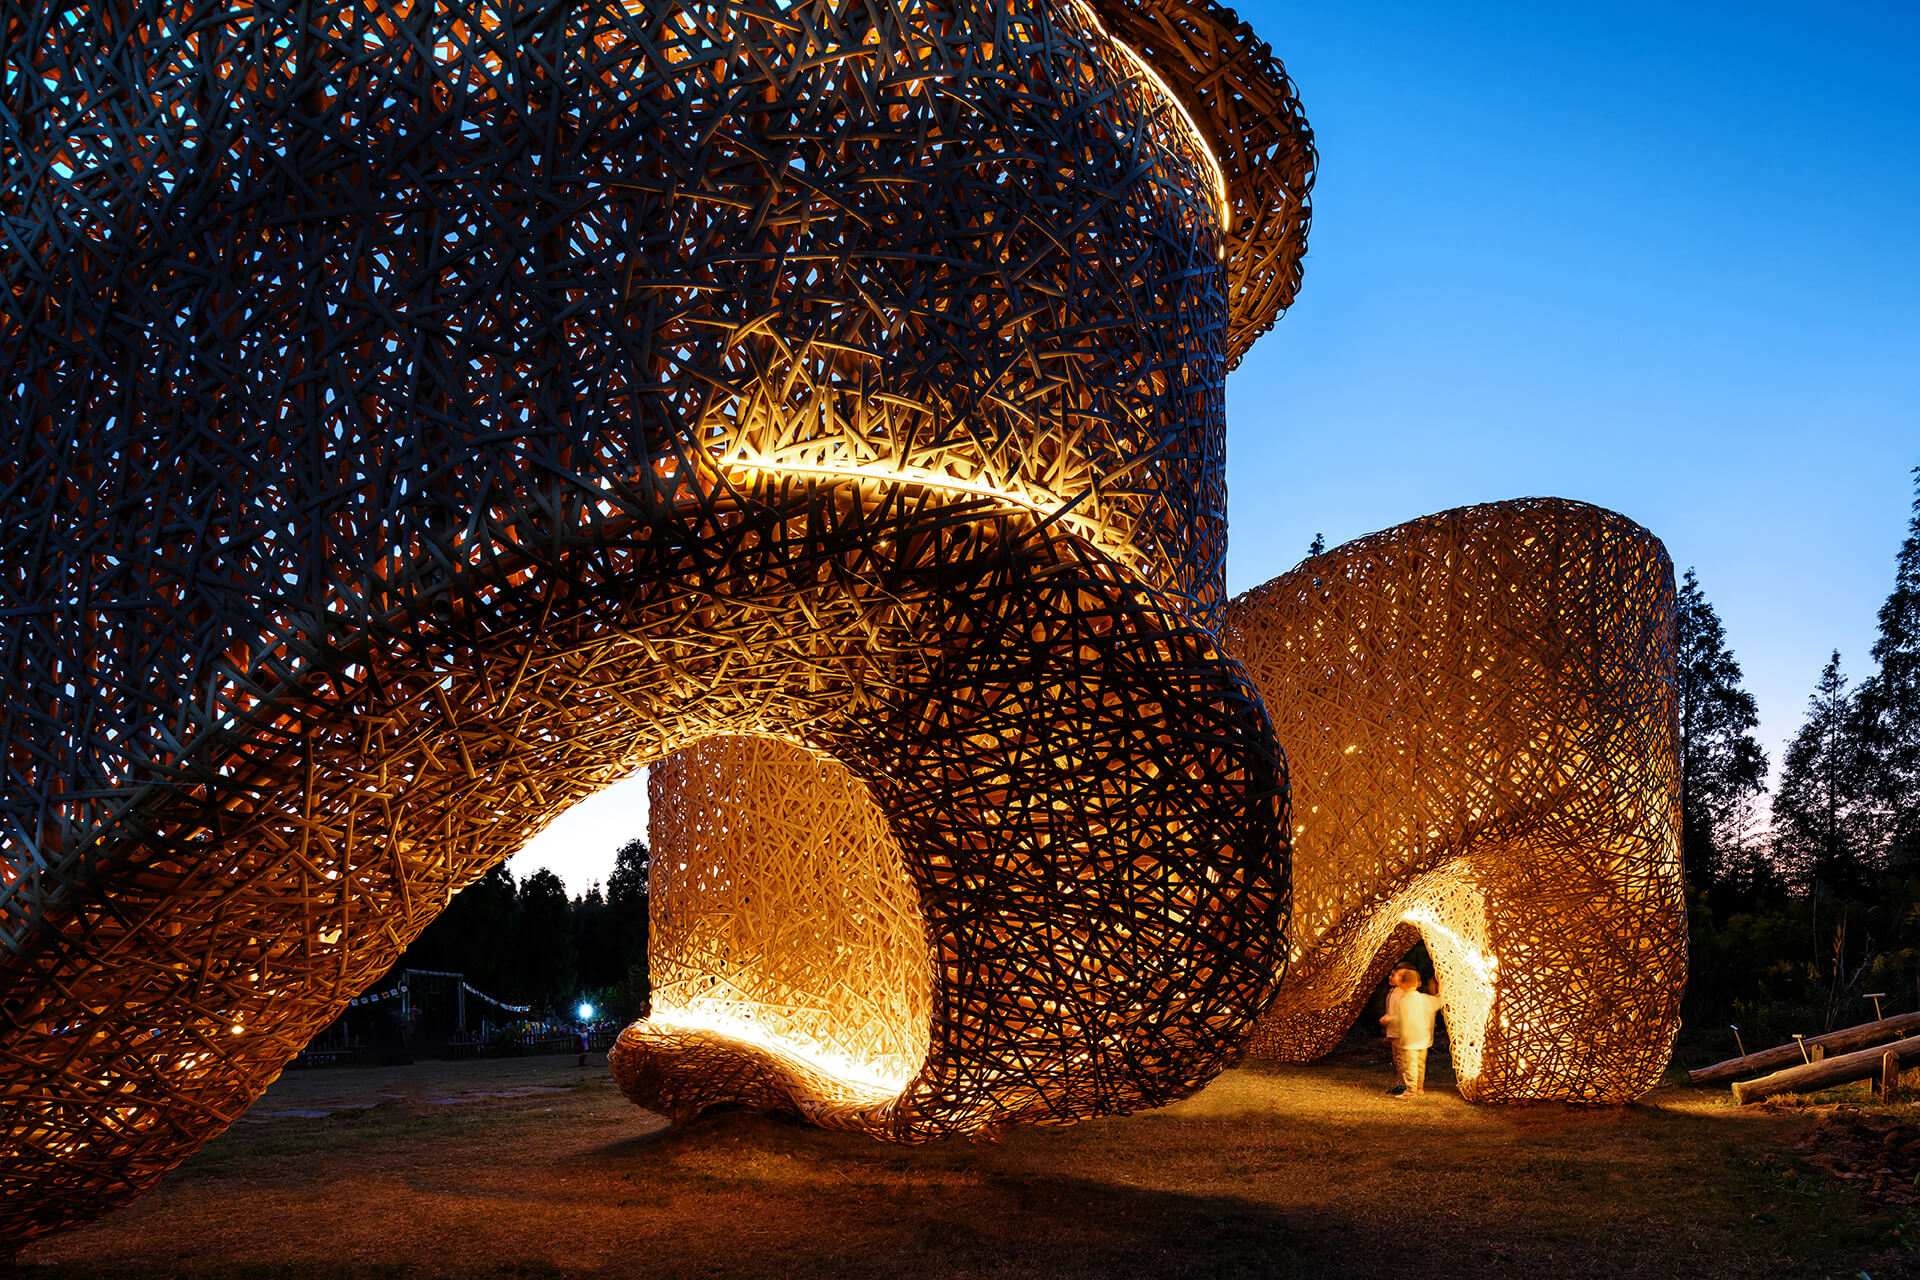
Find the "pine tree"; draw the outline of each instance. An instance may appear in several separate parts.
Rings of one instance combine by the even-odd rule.
[[[569,904],[568,921],[576,957],[579,983],[583,991],[612,987],[624,978],[627,966],[620,924],[596,881],[584,895],[574,897]]]
[[[619,942],[629,984],[643,990],[647,988],[650,915],[650,852],[645,840],[636,837],[620,847],[616,853],[614,869],[608,880],[608,907]]]
[[[1784,889],[1772,857],[1772,843],[1760,802],[1760,789],[1741,795],[1715,834],[1715,850],[1719,858],[1718,896],[1742,909],[1752,910],[1765,900],[1779,897]]]
[[[614,867],[607,881],[607,899],[609,906],[618,911],[639,913],[643,918],[648,909],[649,885],[649,849],[644,839],[635,837],[616,850]]]
[[[1316,532],[1308,552],[1309,557],[1323,553],[1327,547],[1322,533]]]
[[[1863,893],[1872,877],[1875,841],[1867,791],[1857,703],[1840,668],[1840,654],[1834,650],[1809,701],[1807,720],[1787,749],[1781,781],[1772,809],[1776,856],[1801,888],[1851,897]]]
[[[1763,790],[1768,760],[1750,731],[1758,724],[1755,698],[1741,687],[1742,670],[1725,643],[1724,627],[1699,587],[1694,570],[1689,568],[1682,579],[1676,603],[1676,679],[1679,708],[1683,861],[1694,884],[1704,890],[1724,881],[1731,871],[1725,847],[1732,833],[1727,830],[1743,799]]]
[[[551,871],[543,867],[525,878],[519,889],[519,993],[522,999],[538,1005],[548,1005],[578,989],[577,959],[569,919],[570,904],[563,882]]]
[[[1875,675],[1862,683],[1859,695],[1874,798],[1890,837],[1889,862],[1904,869],[1920,861],[1920,467],[1916,467],[1913,515],[1896,562],[1895,587],[1878,613],[1879,634],[1870,653],[1880,667]]]
[[[460,972],[469,983],[498,998],[513,999],[509,993],[521,987],[517,966],[519,913],[518,888],[505,863],[498,865],[452,898],[445,910],[432,921],[396,963],[395,967]]]

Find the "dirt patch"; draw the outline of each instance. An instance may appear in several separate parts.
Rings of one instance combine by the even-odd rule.
[[[1809,1165],[1853,1184],[1861,1195],[1879,1204],[1909,1211],[1920,1202],[1920,1123],[1912,1115],[1895,1112],[1873,1113],[1851,1108],[1834,1108],[1822,1114],[1812,1135],[1798,1146]]]

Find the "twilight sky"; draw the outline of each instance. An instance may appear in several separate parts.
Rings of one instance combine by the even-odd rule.
[[[1298,303],[1229,380],[1230,589],[1237,593],[1293,566],[1319,531],[1331,545],[1424,514],[1478,501],[1540,494],[1582,499],[1623,512],[1664,539],[1678,569],[1695,566],[1760,705],[1761,739],[1776,767],[1829,649],[1859,678],[1907,521],[1920,435],[1920,2],[1788,4],[1759,0],[1591,5],[1244,1],[1239,11],[1274,47],[1297,83],[1322,156],[1304,285]],[[615,847],[644,828],[644,782],[612,790],[563,818],[512,862],[516,876],[550,865],[577,894],[609,871]]]
[[[1829,650],[1839,647],[1847,673],[1862,676],[1911,506],[1911,466],[1920,465],[1920,11],[1914,0],[1791,6],[1764,0],[1599,5],[1245,2],[1239,11],[1274,47],[1298,85],[1321,155],[1304,285],[1296,305],[1229,381],[1230,590],[1240,592],[1297,563],[1317,530],[1332,545],[1431,511],[1527,494],[1580,498],[1624,513],[1663,538],[1679,571],[1694,565],[1760,706],[1762,740],[1776,766]]]

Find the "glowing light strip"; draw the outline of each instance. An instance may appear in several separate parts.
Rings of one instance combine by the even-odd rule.
[[[1153,83],[1174,107],[1192,135],[1192,140],[1206,160],[1214,177],[1216,197],[1223,230],[1230,229],[1231,215],[1227,183],[1223,169],[1207,140],[1206,134],[1201,130],[1181,99],[1151,65],[1129,44],[1113,36],[1087,0],[1079,0],[1079,7],[1101,36],[1125,53],[1136,69]]]
[[[786,474],[865,478],[921,485],[950,492],[997,499],[1019,507],[1044,519],[1055,519],[1081,533],[1087,540],[1127,561],[1136,570],[1146,556],[1108,531],[1101,521],[1069,512],[1061,513],[1058,505],[1050,507],[1039,500],[980,481],[968,481],[918,468],[897,468],[879,464],[814,464],[743,458],[715,459],[717,468],[735,467]]]
[[[1430,908],[1416,907],[1403,913],[1402,920],[1422,927],[1435,929],[1454,945],[1468,965],[1473,968],[1484,982],[1493,983],[1498,966],[1497,958],[1486,955],[1443,922]]]
[[[645,1021],[647,1026],[668,1030],[706,1032],[749,1044],[775,1057],[789,1059],[818,1074],[834,1080],[851,1092],[869,1096],[865,1100],[878,1102],[898,1094],[917,1072],[917,1068],[888,1068],[871,1060],[864,1062],[792,1041],[753,1023],[710,1009],[690,1010],[656,1005]]]

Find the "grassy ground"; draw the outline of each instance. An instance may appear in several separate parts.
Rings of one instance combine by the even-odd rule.
[[[600,1063],[581,1071],[570,1057],[290,1072],[247,1117],[142,1200],[86,1229],[29,1246],[16,1274],[46,1280],[75,1277],[1042,1276],[1358,1277],[1416,1272],[1424,1277],[1915,1276],[1907,1211],[1873,1207],[1796,1151],[1819,1123],[1808,1111],[1730,1107],[1726,1094],[1666,1086],[1631,1108],[1469,1108],[1451,1092],[1442,1062],[1435,1093],[1411,1102],[1386,1097],[1391,1071],[1372,1046],[1309,1068],[1254,1067],[1228,1073],[1197,1097],[1162,1111],[1053,1130],[1015,1129],[1000,1146],[953,1142],[906,1149],[734,1112],[673,1129],[619,1097]]]

